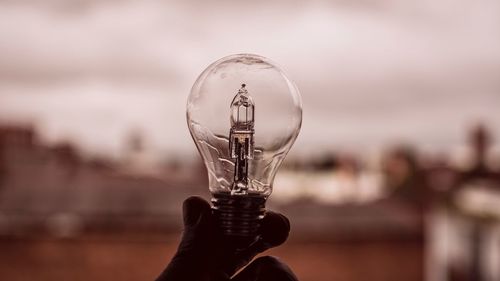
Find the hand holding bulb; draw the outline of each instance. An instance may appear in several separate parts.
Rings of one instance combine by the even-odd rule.
[[[261,238],[243,251],[236,251],[225,241],[224,237],[220,232],[215,217],[212,213],[209,203],[198,197],[190,197],[183,204],[184,220],[184,232],[177,252],[168,266],[156,281],[223,281],[227,280],[242,281],[296,281],[297,279],[289,267],[276,258],[268,256],[259,257],[246,266],[256,255],[268,249],[282,244],[287,238],[290,227],[288,219],[280,214],[268,211],[262,221],[262,226],[259,232]],[[246,267],[234,277],[233,275],[245,265]]]
[[[280,68],[264,57],[248,54],[241,54],[223,58],[210,65],[197,79],[188,98],[187,111],[188,126],[194,141],[203,159],[209,175],[209,189],[212,194],[213,207],[201,198],[193,197],[184,202],[184,233],[177,252],[169,265],[157,281],[219,281],[226,280],[249,281],[292,281],[297,279],[288,267],[277,259],[270,257],[260,257],[246,266],[257,254],[283,243],[287,239],[290,226],[288,219],[282,215],[265,210],[265,204],[272,191],[274,178],[279,167],[295,140],[301,127],[302,115],[301,99],[297,89]],[[231,279],[242,266],[246,267]]]

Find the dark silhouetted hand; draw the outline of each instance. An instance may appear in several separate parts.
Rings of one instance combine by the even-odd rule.
[[[198,197],[190,197],[183,203],[184,223],[184,230],[181,242],[175,255],[163,273],[158,277],[157,281],[224,281],[228,280],[243,281],[296,281],[297,279],[289,267],[278,259],[270,256],[259,257],[246,266],[256,255],[272,247],[276,247],[286,241],[290,228],[289,220],[283,215],[268,211],[263,219],[260,232],[261,238],[244,250],[236,250],[224,242],[223,236],[218,233],[216,224],[209,203]],[[236,276],[232,275],[245,266]]]

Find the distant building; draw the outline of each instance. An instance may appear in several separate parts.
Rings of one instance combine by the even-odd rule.
[[[121,225],[141,225],[145,223],[161,226],[178,224],[183,199],[192,194],[203,194],[208,190],[206,172],[196,172],[196,175],[184,173],[181,171],[203,171],[197,167],[183,168],[182,164],[174,170],[158,167],[153,176],[146,173],[134,173],[122,168],[128,166],[104,158],[98,159],[81,156],[77,148],[72,143],[61,143],[54,145],[47,145],[39,142],[34,127],[19,127],[11,126],[0,126],[0,216],[8,218],[9,226],[0,228],[0,232],[16,232],[28,227],[38,226],[44,228],[46,223],[52,228],[80,225],[88,228],[99,227],[117,227]],[[73,233],[70,231],[55,231],[59,233]]]

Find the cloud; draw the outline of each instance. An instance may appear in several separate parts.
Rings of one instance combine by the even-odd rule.
[[[350,143],[363,147],[385,142],[392,137],[403,136],[421,143],[459,142],[461,137],[456,127],[472,119],[485,119],[499,128],[500,116],[494,105],[499,103],[500,45],[500,4],[489,1],[471,1],[451,4],[443,0],[428,2],[373,1],[346,4],[341,2],[314,1],[297,6],[285,1],[271,4],[266,1],[239,4],[229,1],[194,2],[172,1],[81,1],[77,6],[51,1],[29,4],[1,3],[0,16],[0,117],[32,119],[42,125],[46,139],[73,138],[89,150],[120,152],[120,141],[131,128],[142,127],[153,149],[162,150],[189,151],[193,149],[184,121],[185,100],[196,77],[208,64],[226,55],[243,52],[253,52],[269,57],[284,67],[300,88],[304,103],[304,126],[295,149],[309,150],[312,144],[321,143],[339,145]]]

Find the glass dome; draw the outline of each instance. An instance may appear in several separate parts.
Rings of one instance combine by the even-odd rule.
[[[188,126],[195,143],[202,156],[209,174],[209,184],[211,193],[252,194],[267,196],[271,194],[274,178],[277,170],[297,137],[301,126],[302,110],[300,94],[295,85],[277,65],[266,58],[251,54],[239,54],[222,58],[209,66],[198,78],[194,84],[187,102],[187,116]]]

